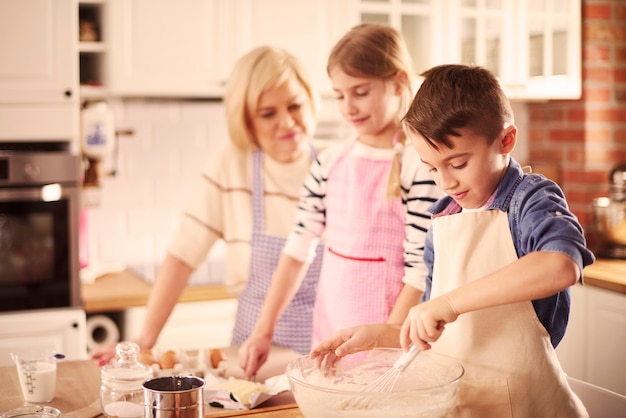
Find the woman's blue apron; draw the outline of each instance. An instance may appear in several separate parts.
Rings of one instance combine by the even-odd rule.
[[[253,155],[253,181],[252,194],[253,216],[253,231],[250,245],[251,249],[250,269],[246,287],[239,297],[238,306],[232,340],[232,344],[241,344],[249,337],[258,319],[276,267],[287,238],[268,235],[264,233],[264,190],[262,170],[262,151],[256,151]],[[317,256],[310,265],[306,275],[298,291],[280,318],[276,326],[273,338],[273,345],[288,347],[303,354],[308,353],[311,348],[312,326],[312,316],[316,293],[317,285],[323,257],[323,246],[319,244],[317,250]]]

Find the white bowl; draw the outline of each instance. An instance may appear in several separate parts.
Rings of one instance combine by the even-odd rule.
[[[383,417],[394,418],[442,418],[455,405],[460,381],[464,373],[464,368],[459,362],[451,358],[428,351],[420,353],[406,370],[399,375],[392,392],[363,392],[367,385],[391,368],[396,360],[403,352],[399,349],[376,349],[346,356],[325,372],[315,367],[314,362],[306,356],[296,359],[288,364],[286,370],[294,397],[303,415],[307,418],[326,418],[330,417],[379,418]]]

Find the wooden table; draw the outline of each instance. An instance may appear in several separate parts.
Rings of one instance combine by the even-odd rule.
[[[55,398],[48,405],[58,408],[63,414],[78,418],[102,418],[99,400],[100,378],[100,368],[94,360],[85,360],[83,361],[61,361],[58,365]],[[231,411],[205,406],[205,417],[208,418],[248,416],[259,417],[303,418],[290,392],[284,392],[269,400],[259,407],[252,410],[238,411]],[[0,381],[2,385],[0,392],[0,415],[8,410],[25,405],[20,389],[16,366],[5,366],[0,368]]]

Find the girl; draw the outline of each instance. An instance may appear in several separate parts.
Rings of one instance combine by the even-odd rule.
[[[250,337],[239,349],[240,364],[249,378],[254,376],[267,357],[275,326],[285,307],[299,288],[305,268],[315,255],[315,246],[325,232],[325,250],[313,314],[313,343],[341,328],[366,322],[402,321],[411,306],[419,302],[426,272],[422,261],[423,243],[431,219],[425,210],[441,195],[428,172],[420,163],[415,151],[404,152],[405,137],[401,129],[400,121],[412,96],[413,73],[405,43],[397,31],[387,26],[367,24],[355,27],[338,42],[330,54],[327,69],[343,117],[355,128],[356,139],[327,150],[313,165],[302,191],[297,222],[285,246],[259,319]]]

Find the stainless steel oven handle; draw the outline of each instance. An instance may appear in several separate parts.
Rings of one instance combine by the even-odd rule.
[[[0,188],[0,203],[7,202],[27,201],[30,202],[43,202],[46,200],[42,199],[41,187],[32,187],[16,188]],[[61,199],[68,199],[75,195],[79,191],[77,187],[65,187],[61,186]]]

